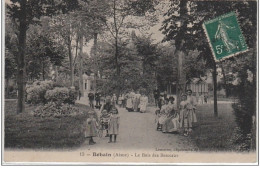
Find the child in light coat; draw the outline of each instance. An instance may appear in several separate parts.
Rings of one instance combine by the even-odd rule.
[[[87,118],[85,126],[85,137],[88,138],[89,138],[89,145],[93,145],[97,142],[94,142],[93,137],[96,137],[98,132],[98,123],[95,117],[93,116],[95,116],[95,112],[93,111],[94,112],[89,112],[89,118]]]
[[[114,135],[114,143],[116,142],[117,136],[119,132],[119,122],[120,118],[118,114],[118,110],[115,108],[113,108],[111,112],[110,117],[108,128],[109,138],[110,136],[110,138],[108,143],[112,143],[112,138]]]

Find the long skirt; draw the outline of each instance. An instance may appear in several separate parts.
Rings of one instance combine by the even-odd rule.
[[[163,114],[159,117],[158,122],[160,124],[164,124],[167,119],[167,115]]]
[[[118,120],[116,117],[115,119],[111,119],[108,126],[108,132],[110,135],[115,134],[117,135],[119,132],[119,125]]]
[[[97,136],[98,130],[96,124],[96,122],[89,122],[91,123],[87,124],[85,132],[85,137],[93,137]]]
[[[133,105],[132,100],[133,99],[129,98],[127,99],[126,108],[131,109],[133,108]]]
[[[147,107],[147,103],[145,102],[141,102],[140,105],[140,112],[144,112],[142,113],[146,112]]]
[[[162,126],[162,131],[165,132],[177,132],[180,126],[179,123],[179,118],[177,117],[173,118],[175,117],[170,117],[166,119]]]
[[[192,128],[192,123],[197,122],[197,119],[195,111],[192,109],[189,109],[185,110],[180,110],[180,127],[188,128]]]

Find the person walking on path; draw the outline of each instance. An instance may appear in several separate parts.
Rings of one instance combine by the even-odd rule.
[[[79,88],[78,92],[79,100],[81,99],[81,92]]]
[[[94,110],[93,112],[89,112],[89,118],[87,118],[85,128],[85,137],[88,138],[89,138],[89,145],[93,145],[97,142],[94,142],[93,137],[96,137],[98,132],[97,125],[98,127],[98,123],[96,119],[95,117],[94,119],[95,114]]]
[[[94,95],[91,91],[88,95],[90,107],[93,108],[94,108]]]
[[[114,106],[111,112],[108,128],[109,138],[109,142],[107,143],[112,143],[112,138],[114,135],[114,143],[116,143],[117,136],[119,132],[119,122],[120,118],[118,114],[118,111]]]
[[[95,94],[96,108],[99,108],[100,110],[101,102],[100,104],[101,94],[97,91]]]
[[[160,92],[158,88],[156,86],[156,90],[155,88],[153,95],[154,93],[155,104],[157,108],[159,100],[160,94]]]

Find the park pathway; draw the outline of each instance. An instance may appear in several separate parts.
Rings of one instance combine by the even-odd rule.
[[[133,112],[129,112],[123,108],[119,108],[120,124],[119,130],[119,134],[117,138],[117,143],[108,143],[109,137],[101,137],[103,138],[95,137],[94,139],[96,143],[95,145],[89,145],[87,139],[85,142],[80,148],[80,150],[85,149],[83,150],[90,149],[112,149],[129,150],[131,149],[135,150],[140,149],[138,150],[147,149],[154,150],[159,149],[182,150],[191,150],[195,149],[195,148],[190,139],[179,134],[164,133],[156,130],[155,119],[155,113],[154,115],[155,108],[149,106],[146,113]]]

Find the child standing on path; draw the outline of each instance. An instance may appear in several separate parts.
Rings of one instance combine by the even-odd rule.
[[[87,118],[85,128],[85,137],[88,138],[89,138],[89,145],[93,145],[97,142],[94,142],[93,137],[96,137],[97,136],[98,128],[97,130],[98,123],[95,117],[93,116],[95,116],[95,112],[94,111],[90,111],[92,112],[89,112],[89,118]]]
[[[109,123],[108,129],[109,135],[110,138],[108,143],[112,143],[112,137],[114,134],[114,142],[115,144],[116,140],[119,130],[119,123],[120,117],[119,117],[117,109],[114,107],[111,112]]]

